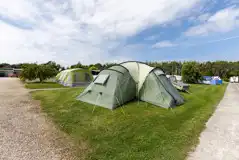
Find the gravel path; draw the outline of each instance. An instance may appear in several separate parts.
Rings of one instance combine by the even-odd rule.
[[[66,141],[66,137],[55,128],[51,123],[46,121],[45,116],[40,112],[40,108],[36,101],[31,100],[28,90],[25,89],[18,79],[12,78],[0,78],[0,160],[58,160],[62,159],[67,160],[74,159],[71,152],[70,152],[72,145]]]
[[[206,129],[202,133],[200,137],[200,142],[195,151],[191,153],[188,159],[191,160],[239,160],[239,84],[229,84],[226,91],[224,97],[218,106],[214,114],[209,120],[206,125]]]

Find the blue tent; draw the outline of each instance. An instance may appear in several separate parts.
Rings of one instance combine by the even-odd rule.
[[[203,75],[203,80],[204,78],[203,83],[207,84],[216,85],[221,85],[223,83],[221,79],[218,77],[204,76]]]
[[[211,84],[213,85],[217,85],[220,84],[218,85],[222,84],[222,80],[217,79],[213,79],[212,81],[211,79]]]

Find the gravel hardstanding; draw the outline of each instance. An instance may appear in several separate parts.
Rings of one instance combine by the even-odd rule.
[[[18,79],[14,78],[0,78],[0,160],[63,160],[61,159],[67,160],[74,159],[71,153],[71,144],[65,141],[65,136],[56,129],[51,123],[47,121],[44,115],[40,112],[40,108],[39,104],[32,100],[27,89],[24,88],[22,83]]]

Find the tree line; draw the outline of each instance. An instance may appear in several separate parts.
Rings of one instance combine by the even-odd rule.
[[[231,76],[239,76],[239,61],[234,62],[228,61],[216,61],[210,62],[212,61],[204,62],[189,61],[185,62],[171,61],[169,62],[147,62],[145,63],[153,67],[158,67],[162,69],[167,75],[182,75],[185,81],[191,83],[193,83],[197,80],[195,79],[199,79],[203,76],[220,76],[222,79],[227,81]],[[2,63],[0,64],[0,68],[5,67],[18,68],[22,68],[29,73],[34,74],[31,72],[33,72],[38,75],[31,76],[34,78],[37,77],[40,79],[45,79],[45,77],[53,76],[57,74],[59,72],[66,69],[75,68],[83,68],[93,70],[102,70],[106,68],[108,68],[116,64],[114,63],[109,63],[103,64],[99,63],[87,65],[83,65],[83,64],[79,62],[66,68],[57,63],[53,61],[49,61],[49,62],[41,64],[31,63],[12,64]],[[53,74],[49,74],[50,71]]]
[[[163,69],[166,74],[171,75],[182,75],[184,80],[184,81],[192,83],[196,81],[195,79],[201,79],[203,75],[204,76],[218,76],[222,78],[223,80],[228,81],[231,76],[239,76],[239,61],[232,62],[230,61],[216,61],[210,62],[212,61],[202,62],[191,61],[183,62],[172,61],[170,62],[148,62],[149,66],[159,67]]]

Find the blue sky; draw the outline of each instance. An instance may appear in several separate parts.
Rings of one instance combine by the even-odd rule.
[[[183,0],[179,2],[178,0],[149,0],[145,1],[129,0],[59,0],[37,0],[33,1],[25,0],[9,0],[0,2],[0,62],[16,63],[21,62],[45,62],[51,60],[55,61],[64,65],[70,65],[79,61],[85,64],[101,62],[119,62],[128,60],[151,61],[166,61],[176,60],[180,61],[191,60],[203,61],[212,60],[239,60],[239,0]]]

